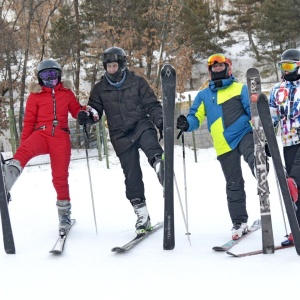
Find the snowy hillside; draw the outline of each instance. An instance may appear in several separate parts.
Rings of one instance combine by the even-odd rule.
[[[112,247],[122,245],[134,236],[134,225],[137,217],[125,196],[123,174],[119,163],[114,154],[109,155],[110,169],[106,169],[106,162],[90,159],[90,163],[98,229],[98,235],[96,235],[86,160],[73,161],[70,170],[70,186],[73,206],[72,215],[77,221],[68,238],[63,255],[58,257],[48,253],[56,240],[58,222],[55,204],[56,198],[51,181],[51,172],[48,165],[33,167],[27,167],[13,188],[12,193],[13,200],[9,205],[16,246],[16,255],[7,255],[0,247],[0,287],[1,299],[51,300],[56,299],[84,299],[95,300],[104,299],[115,300],[192,299],[217,299],[230,300],[234,297],[247,300],[260,299],[285,298],[293,293],[292,288],[298,281],[300,259],[293,248],[278,251],[274,254],[253,256],[244,258],[233,258],[224,253],[212,252],[212,247],[228,241],[231,237],[231,224],[227,208],[224,179],[213,149],[197,151],[198,163],[194,163],[194,152],[186,148],[187,195],[189,227],[191,246],[188,241],[178,198],[175,191],[175,234],[176,244],[174,250],[163,250],[163,230],[158,231],[126,254],[115,254],[110,251]],[[161,187],[152,168],[148,164],[145,156],[141,154],[148,207],[153,224],[163,220],[164,201]],[[280,244],[286,234],[272,166],[269,178],[271,193],[271,208],[275,245]],[[246,182],[247,202],[250,223],[260,218],[259,201],[256,191],[256,182],[246,164],[242,163]],[[175,172],[184,208],[185,207],[182,147],[175,147]],[[237,252],[261,249],[261,231],[254,233],[231,250]],[[77,152],[73,152],[73,158],[77,157]]]

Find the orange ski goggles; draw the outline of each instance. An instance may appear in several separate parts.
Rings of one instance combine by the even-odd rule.
[[[281,71],[286,72],[293,72],[300,66],[300,62],[298,61],[282,61],[278,63],[278,66]]]
[[[208,58],[207,63],[208,67],[209,67],[216,63],[228,63],[226,64],[231,65],[231,61],[222,54],[214,54],[212,55]]]

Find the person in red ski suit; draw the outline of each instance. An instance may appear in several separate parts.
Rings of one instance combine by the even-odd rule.
[[[7,191],[10,191],[13,185],[30,159],[39,155],[49,154],[51,163],[52,175],[52,182],[57,194],[57,203],[59,218],[59,231],[68,230],[71,223],[70,217],[71,211],[70,197],[68,179],[68,171],[71,155],[71,144],[68,125],[68,114],[70,113],[73,118],[77,118],[78,113],[85,108],[81,106],[72,90],[71,89],[71,81],[61,82],[62,68],[55,60],[44,60],[37,66],[37,74],[39,83],[33,82],[29,84],[29,90],[30,94],[27,100],[24,119],[24,124],[21,139],[21,143],[12,159],[4,166]]]

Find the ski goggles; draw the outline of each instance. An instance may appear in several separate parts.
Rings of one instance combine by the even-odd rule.
[[[214,54],[210,56],[207,61],[207,64],[209,67],[216,63],[228,63],[228,60],[224,55],[220,54]]]
[[[38,75],[40,79],[45,80],[45,81],[48,80],[54,80],[58,78],[59,76],[59,71],[55,69],[48,69],[41,71]]]
[[[300,62],[298,61],[282,61],[278,63],[278,66],[281,71],[286,72],[293,72],[300,66]]]
[[[103,56],[103,62],[117,62],[119,59],[119,55],[118,55],[114,53],[104,53]]]

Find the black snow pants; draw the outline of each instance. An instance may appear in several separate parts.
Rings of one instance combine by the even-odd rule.
[[[138,140],[129,148],[119,156],[119,158],[125,177],[126,195],[127,199],[131,200],[136,198],[145,199],[145,192],[144,187],[142,170],[140,164],[140,157],[139,148],[143,151],[148,159],[148,162],[152,165],[154,159],[156,155],[161,156],[163,152],[161,145],[159,144],[156,130],[151,128],[143,132]]]
[[[297,185],[299,189],[300,185],[300,144],[299,144],[291,146],[285,147],[284,146],[283,151],[286,170],[288,176],[293,178]],[[296,205],[298,208],[296,212],[298,223],[299,225],[300,223],[300,197],[299,195]],[[300,190],[299,193],[300,194]]]
[[[228,205],[229,213],[233,224],[238,222],[247,223],[248,219],[248,216],[246,208],[246,194],[244,188],[244,181],[242,173],[241,160],[241,155],[249,166],[251,169],[253,175],[254,173],[254,146],[253,135],[251,131],[245,135],[242,139],[237,147],[229,152],[228,152],[217,157],[221,165],[226,182],[226,189]]]

